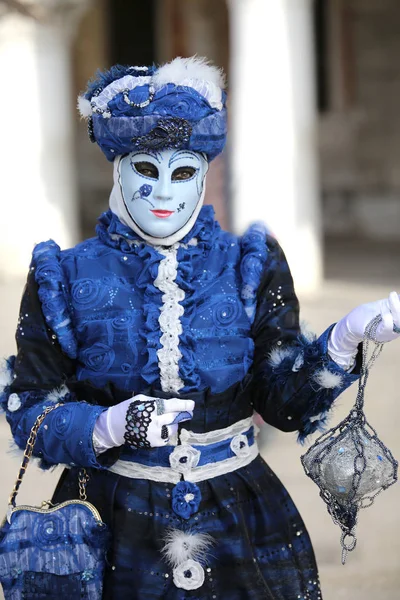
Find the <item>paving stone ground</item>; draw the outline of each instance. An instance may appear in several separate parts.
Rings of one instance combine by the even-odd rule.
[[[355,552],[349,555],[347,564],[343,567],[340,562],[339,530],[332,522],[314,484],[303,473],[299,457],[305,450],[295,442],[295,434],[285,434],[267,427],[262,430],[262,454],[287,487],[304,519],[313,541],[320,571],[324,600],[400,600],[400,521],[399,517],[400,485],[396,485],[377,498],[375,505],[361,513],[358,530],[359,541]],[[400,291],[400,254],[398,248],[380,247],[375,251],[352,244],[328,246],[328,277],[315,297],[302,299],[302,316],[314,331],[321,333],[329,324],[337,320],[358,304],[384,297],[393,289]],[[400,460],[400,387],[398,383],[400,368],[400,340],[386,346],[382,355],[371,374],[366,397],[366,409],[368,418],[395,456]],[[2,308],[0,319],[0,355],[4,356],[13,351],[13,336],[22,284],[18,285],[0,285]],[[18,458],[9,453],[9,433],[4,418],[0,416],[0,464],[1,472],[0,499],[0,512],[5,512],[9,493],[13,485],[19,462]],[[20,496],[21,502],[35,504],[50,496],[60,472],[43,473],[33,466],[28,472]],[[340,397],[332,414],[331,423],[335,424],[346,415],[355,399],[357,386],[353,386]]]

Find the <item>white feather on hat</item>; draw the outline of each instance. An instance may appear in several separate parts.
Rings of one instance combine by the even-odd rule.
[[[222,69],[215,66],[210,65],[207,59],[203,57],[192,56],[188,58],[177,57],[170,62],[163,65],[155,72],[152,78],[152,83],[156,91],[169,83],[181,86],[190,87],[195,90],[207,100],[212,107],[222,111],[223,106],[222,97],[222,91],[225,87],[226,83],[225,75]]]
[[[187,58],[177,57],[170,62],[163,65],[157,70],[153,76],[153,84],[158,88],[169,83],[173,83],[177,85],[185,85],[184,81],[191,80],[195,80],[208,82],[222,89],[226,87],[226,78],[222,69],[215,66],[210,65],[209,61],[203,57],[194,56]]]
[[[82,118],[87,119],[91,116],[92,112],[91,102],[82,95],[80,95],[77,99],[77,106],[79,113]]]

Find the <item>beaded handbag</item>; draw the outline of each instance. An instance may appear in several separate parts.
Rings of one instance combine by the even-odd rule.
[[[341,528],[342,564],[345,564],[347,553],[356,547],[357,539],[355,534],[359,509],[366,508],[372,505],[377,495],[397,481],[398,462],[394,459],[390,451],[379,438],[376,431],[368,422],[364,413],[364,393],[370,370],[383,348],[383,344],[375,341],[377,327],[381,320],[381,316],[376,316],[366,327],[363,346],[362,364],[358,392],[355,404],[349,415],[335,427],[320,436],[301,459],[305,472],[320,487],[320,493],[334,522]],[[369,360],[367,359],[370,340],[375,345]]]
[[[18,476],[9,500],[9,508],[0,530],[0,580],[6,600],[50,600],[69,598],[91,600],[101,600],[108,534],[108,528],[102,521],[97,509],[86,499],[86,485],[89,478],[84,468],[79,472],[80,499],[67,501],[54,506],[50,501],[43,502],[41,507],[36,507],[24,505],[16,506],[16,499],[21,482],[33,452],[39,428],[48,413],[62,405],[57,404],[47,408],[36,420],[32,428],[26,447]]]

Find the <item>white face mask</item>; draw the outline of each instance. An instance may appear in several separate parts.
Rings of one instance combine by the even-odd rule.
[[[182,238],[193,226],[203,202],[205,177],[209,164],[202,154],[187,150],[168,150],[160,151],[146,150],[144,151],[135,151],[121,158],[117,164],[118,180],[125,211],[125,220],[115,209],[115,197],[110,208],[127,224],[146,240],[163,245],[169,245]]]

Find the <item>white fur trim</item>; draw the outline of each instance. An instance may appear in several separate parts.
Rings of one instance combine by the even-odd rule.
[[[175,529],[171,529],[167,533],[164,539],[165,544],[161,551],[165,560],[172,568],[176,568],[185,561],[190,560],[194,560],[202,563],[206,562],[206,553],[214,542],[213,538],[208,534],[185,532]]]
[[[292,371],[295,372],[299,371],[302,367],[304,363],[304,353],[301,351],[300,351],[296,358],[292,367]]]
[[[6,359],[3,359],[0,363],[0,394],[4,392],[5,387],[10,386],[13,380],[12,373],[12,372]]]
[[[270,352],[268,362],[273,368],[277,367],[281,364],[283,360],[289,357],[293,356],[294,348],[288,347],[276,347]]]
[[[226,82],[225,74],[222,69],[215,66],[210,65],[209,61],[204,57],[199,57],[195,55],[187,58],[177,57],[170,62],[163,65],[157,70],[153,76],[153,82],[156,87],[160,87],[168,83],[174,83],[180,86],[186,79],[204,80],[220,88],[225,88]]]
[[[82,118],[88,119],[92,114],[92,109],[90,101],[83,96],[78,96],[77,101],[77,107],[80,114]]]
[[[193,88],[205,98],[213,108],[220,110],[223,108],[222,99],[222,89],[224,89],[226,84],[225,77],[223,70],[217,67],[210,65],[206,58],[194,56],[187,58],[177,57],[169,63],[161,66],[154,74],[152,80],[155,90],[157,90],[169,83]]]
[[[319,421],[323,420],[326,416],[326,411],[313,416],[309,417],[309,420],[312,424],[312,422]]]
[[[17,393],[12,393],[8,398],[7,408],[10,412],[14,412],[18,410],[21,406],[21,402],[20,398]]]
[[[324,368],[314,374],[313,378],[315,382],[319,384],[323,388],[328,389],[332,389],[337,387],[341,387],[343,380],[343,376],[340,374],[333,373],[326,368]]]
[[[309,324],[304,320],[302,320],[300,325],[301,331],[301,333],[306,340],[311,343],[315,341],[316,340],[316,336],[314,332],[309,328]]]
[[[66,395],[70,393],[70,391],[67,386],[63,384],[60,388],[56,388],[47,394],[45,399],[46,401],[50,401],[56,403],[63,399]]]

